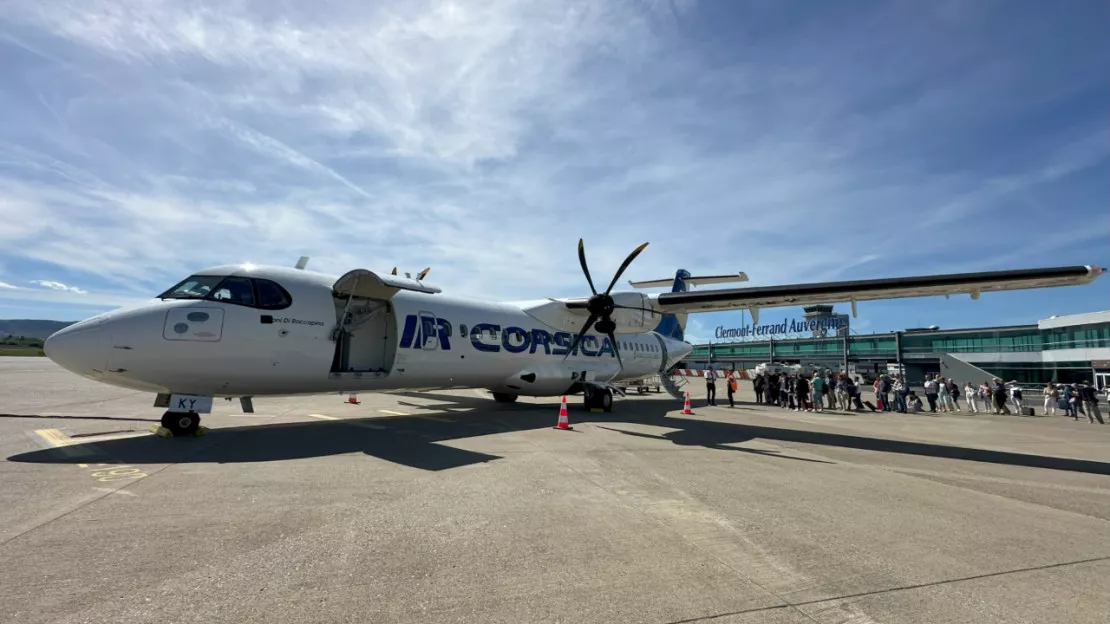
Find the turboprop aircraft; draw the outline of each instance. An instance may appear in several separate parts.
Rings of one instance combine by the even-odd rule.
[[[553,396],[582,393],[586,406],[611,411],[616,382],[668,371],[694,348],[683,339],[687,313],[747,309],[756,323],[761,308],[850,301],[855,315],[857,301],[966,293],[977,299],[981,292],[1088,284],[1102,272],[1098,267],[1078,266],[808,284],[688,291],[687,284],[745,280],[746,275],[693,278],[683,269],[676,274],[671,293],[612,292],[617,281],[648,243],[639,246],[626,258],[604,292],[594,287],[581,239],[577,255],[592,293],[590,297],[512,302],[491,302],[446,295],[425,281],[428,269],[413,277],[355,269],[337,277],[307,270],[304,256],[294,268],[227,264],[198,271],[149,301],[95,316],[54,333],[43,346],[48,357],[70,371],[106,384],[156,393],[154,407],[165,407],[162,425],[177,435],[196,432],[202,414],[211,412],[213,397],[240,398],[244,411],[253,412],[252,397],[385,391],[410,391],[470,388],[488,389],[496,401],[513,402],[520,396]],[[662,285],[658,280],[632,286]]]

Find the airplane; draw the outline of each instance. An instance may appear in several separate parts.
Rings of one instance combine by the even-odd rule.
[[[511,403],[521,396],[556,396],[582,393],[585,406],[611,412],[619,381],[667,372],[694,349],[683,337],[688,313],[746,309],[757,324],[759,309],[850,301],[855,317],[858,301],[960,294],[976,299],[984,292],[1090,284],[1103,270],[1095,266],[1074,266],[835,282],[688,291],[689,284],[745,280],[747,275],[694,278],[685,270],[676,272],[671,293],[612,292],[622,274],[649,243],[641,244],[625,259],[604,292],[595,289],[580,238],[577,256],[592,294],[588,297],[505,302],[450,296],[425,281],[427,268],[415,277],[379,274],[362,267],[337,276],[306,270],[306,256],[293,267],[242,264],[217,266],[199,270],[150,300],[94,316],[53,333],[43,345],[47,357],[69,371],[106,384],[155,393],[154,407],[165,408],[161,424],[176,436],[197,433],[201,414],[211,412],[213,398],[240,399],[243,411],[253,412],[252,397],[476,388],[488,390],[496,402]],[[656,280],[631,284],[642,287],[666,283]]]

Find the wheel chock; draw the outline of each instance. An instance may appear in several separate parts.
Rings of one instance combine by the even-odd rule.
[[[594,413],[604,413],[604,409],[600,408],[590,408],[589,412]]]
[[[152,425],[150,431],[159,437],[168,438],[175,437],[173,433],[168,429],[159,425]],[[192,437],[199,437],[205,435],[210,429],[204,426],[199,426],[197,430]]]

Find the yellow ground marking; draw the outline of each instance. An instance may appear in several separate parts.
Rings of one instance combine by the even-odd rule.
[[[70,437],[57,429],[44,429],[35,431],[36,434],[52,447],[58,449],[65,455],[69,457],[87,456],[93,454],[88,448],[82,447],[69,448],[81,442]]]
[[[310,417],[326,420],[340,420],[339,418],[327,415],[321,414],[309,414]]]
[[[81,463],[76,466],[84,470],[92,469],[90,476],[100,482],[110,482],[144,478],[149,475],[140,469],[130,465],[90,464]],[[45,429],[35,431],[45,442],[68,456],[89,455],[94,454],[91,450],[82,446],[74,447],[72,445],[81,444],[84,440],[76,440],[56,429]]]
[[[384,409],[380,409],[379,411],[383,413],[399,416],[408,416],[409,414],[402,412]]]

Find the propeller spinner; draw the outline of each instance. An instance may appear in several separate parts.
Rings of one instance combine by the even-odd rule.
[[[634,249],[624,261],[614,276],[607,289],[602,293],[598,293],[592,280],[585,256],[584,243],[580,238],[578,246],[578,255],[581,266],[593,294],[586,303],[586,307],[589,312],[589,316],[582,328],[576,335],[563,361],[576,349],[580,341],[591,326],[598,332],[608,336],[614,349],[619,364],[623,370],[623,363],[620,353],[619,344],[614,335],[616,324],[610,316],[617,309],[627,309],[640,310],[644,308],[625,306],[616,304],[610,293],[621,276],[631,263],[647,246],[646,242]]]

